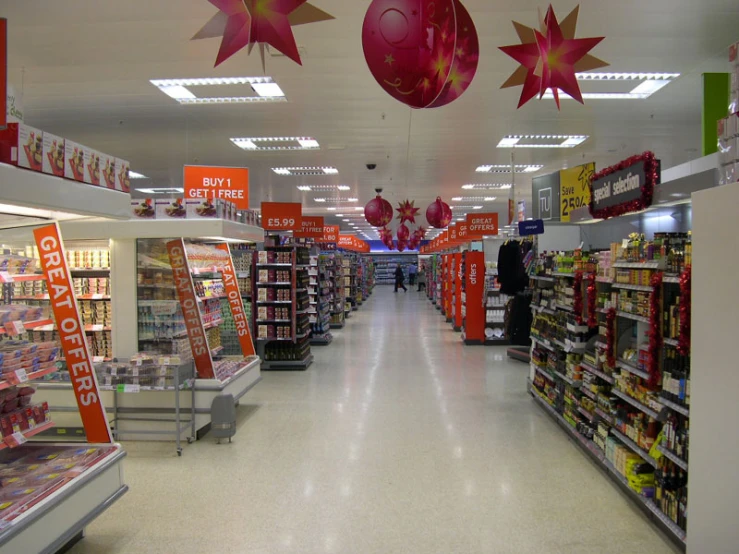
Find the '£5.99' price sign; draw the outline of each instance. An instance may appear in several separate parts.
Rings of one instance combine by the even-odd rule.
[[[289,203],[263,202],[261,206],[262,214],[262,225],[265,230],[289,230],[298,231],[302,229],[302,205],[299,203]]]

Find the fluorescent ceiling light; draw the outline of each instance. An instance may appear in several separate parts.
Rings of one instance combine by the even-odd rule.
[[[281,88],[276,83],[272,82],[267,82],[265,83],[252,83],[252,87],[255,92],[261,97],[266,97],[270,98],[279,97],[284,97],[285,95]]]
[[[357,211],[364,211],[364,208],[362,207],[355,207],[354,210]]]
[[[129,178],[132,179],[140,179],[149,178],[144,175],[140,173],[132,171],[129,171]]]
[[[483,208],[483,206],[473,206],[474,211],[475,210],[479,210]]]
[[[346,191],[350,190],[351,187],[344,185],[340,185],[336,187],[339,191]]]
[[[497,199],[495,198],[497,197],[484,197],[483,201],[486,202],[491,202]]]
[[[182,104],[191,105],[266,102],[286,101],[284,93],[271,77],[231,77],[228,78],[165,79],[151,80],[151,83],[162,91]],[[190,87],[243,85],[250,84],[257,96],[205,97],[198,97],[189,90]]]
[[[307,137],[255,137],[251,138],[231,138],[230,140],[237,146],[245,150],[256,151],[303,150],[313,150],[321,148],[319,144],[315,139]]]
[[[358,198],[348,198],[347,201],[350,202],[358,202]]]
[[[330,211],[336,211],[337,208],[333,207],[328,207],[327,210]]]
[[[183,188],[140,188],[138,189],[134,189],[140,192],[147,194],[176,194],[185,192]]]
[[[574,148],[590,137],[583,135],[510,135],[502,138],[497,147],[500,148]],[[531,141],[563,141],[559,143],[550,142],[548,143],[533,142]],[[521,143],[522,140],[527,142]]]
[[[467,190],[501,190],[513,188],[511,184],[465,184],[460,188]]]
[[[312,191],[313,189],[309,186],[297,186],[298,190],[305,192]]]
[[[459,222],[467,220],[464,218],[457,218],[458,223]]]
[[[331,167],[278,167],[272,169],[274,173],[281,175],[314,176],[338,174],[338,169]]]
[[[462,197],[453,197],[451,200],[454,202],[490,202],[494,201],[497,197],[481,197],[466,196]]]
[[[506,164],[504,165],[500,164],[498,165],[482,165],[477,168],[475,172],[482,173],[512,173],[512,168],[510,164]],[[529,164],[527,165],[516,165],[514,170],[518,173],[531,173],[536,172],[542,169],[544,165],[537,165]]]
[[[324,198],[314,198],[315,202],[321,203],[325,203],[326,201],[326,199]]]
[[[680,73],[605,73],[587,72],[576,74],[578,81],[612,81],[616,82],[635,81],[641,81],[631,92],[582,92],[583,99],[646,99],[679,77]],[[544,93],[543,99],[550,99],[554,96],[551,91]],[[572,97],[560,91],[560,97],[566,99],[572,99]]]
[[[314,201],[321,203],[349,203],[358,202],[358,198],[352,198],[330,197],[322,197],[320,198],[315,198]]]
[[[350,190],[350,187],[345,185],[298,185],[297,188],[302,191],[325,192],[345,191]]]

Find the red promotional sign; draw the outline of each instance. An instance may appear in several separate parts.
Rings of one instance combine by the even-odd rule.
[[[469,236],[468,227],[467,223],[459,223],[457,226],[457,233],[459,242],[464,243],[469,242]]]
[[[465,333],[465,341],[469,343],[483,343],[485,339],[486,311],[484,297],[485,264],[483,252],[466,252],[466,267],[465,282],[466,304]]]
[[[243,168],[212,166],[199,166],[185,165],[184,170],[184,178],[185,198],[190,199],[209,199],[214,198],[226,200],[234,203],[240,211],[249,209],[249,168]]]
[[[456,224],[451,224],[448,229],[449,235],[449,240],[450,244],[457,244],[458,237],[457,232],[457,228]]]
[[[74,288],[60,234],[56,223],[35,229],[34,233],[49,291],[51,305],[69,373],[88,442],[95,443],[113,443],[104,407],[101,401],[98,384],[78,306],[74,294]]]
[[[230,250],[227,244],[218,244],[217,248],[229,254],[226,263],[222,270],[224,287],[231,311],[243,356],[251,356],[256,354],[252,338],[249,331],[248,320],[239,288],[236,273],[234,269]]]
[[[192,279],[187,262],[186,253],[183,239],[177,239],[167,243],[167,248],[171,265],[173,272],[174,282],[184,317],[191,348],[197,371],[199,377],[205,379],[214,379],[215,375],[212,361]]]
[[[368,245],[364,242],[352,235],[338,235],[338,241],[337,246],[344,249],[359,252],[363,252],[368,251]]]
[[[0,110],[0,129],[4,129],[7,124],[7,38],[7,19],[4,18],[0,18],[0,97],[2,100],[2,110]]]
[[[481,213],[479,214],[468,214],[467,217],[468,235],[469,239],[476,240],[482,239],[485,236],[493,236],[498,234],[498,213]]]
[[[296,238],[310,238],[319,239],[323,237],[324,231],[324,217],[320,216],[302,216],[302,227],[300,231],[295,231],[294,236]]]
[[[448,323],[451,321],[452,311],[452,295],[453,277],[452,266],[453,254],[448,254],[444,256],[446,260],[444,280],[445,282],[445,315]]]
[[[337,224],[336,226],[324,226],[323,231],[323,235],[320,242],[325,243],[337,243],[339,238],[340,228]]]
[[[262,202],[261,207],[262,223],[264,230],[283,230],[302,231],[302,205],[298,203]]]
[[[462,311],[462,284],[463,280],[462,263],[462,253],[458,253],[454,254],[455,266],[455,275],[453,276],[454,290],[454,298],[455,302],[454,311],[454,326],[455,330],[461,330],[463,322]]]

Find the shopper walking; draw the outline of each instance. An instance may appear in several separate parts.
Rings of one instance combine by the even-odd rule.
[[[426,290],[426,278],[425,267],[422,265],[420,268],[417,279],[418,287],[418,291]]]
[[[395,288],[394,292],[397,293],[400,286],[407,293],[407,289],[404,284],[404,274],[402,268],[398,265],[395,271]]]
[[[417,269],[416,263],[412,263],[409,267],[409,282],[410,286],[414,286],[416,281]]]

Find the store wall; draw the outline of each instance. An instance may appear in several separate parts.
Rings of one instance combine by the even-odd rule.
[[[577,225],[549,225],[545,222],[544,227],[545,231],[543,235],[539,235],[538,240],[538,249],[539,253],[566,250],[573,250],[579,247],[582,241],[581,227]]]
[[[739,230],[736,208],[739,204],[739,183],[698,192],[693,195],[693,238],[691,380],[689,462],[690,466],[687,554],[735,554],[739,548],[739,526],[736,521],[739,510],[739,442],[736,438],[739,419],[739,375],[736,350],[737,330],[736,315],[739,311],[739,296],[736,291],[739,262],[735,246]]]

